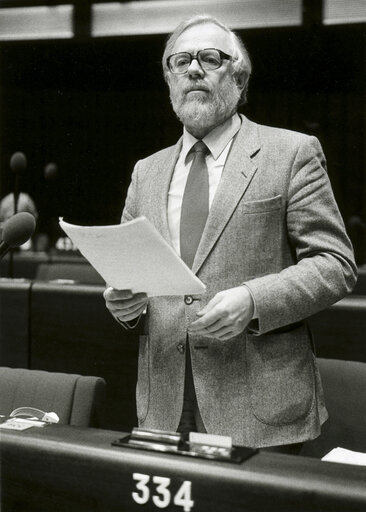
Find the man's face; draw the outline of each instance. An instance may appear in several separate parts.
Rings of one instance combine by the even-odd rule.
[[[228,60],[223,60],[222,66],[217,69],[206,71],[202,69],[198,61],[193,59],[186,73],[180,75],[169,73],[168,81],[170,90],[170,96],[173,108],[178,117],[190,132],[200,139],[216,126],[228,119],[236,110],[240,95],[240,91],[233,75],[232,63]],[[216,48],[230,55],[234,54],[230,36],[227,32],[216,25],[207,23],[193,26],[185,30],[177,40],[171,53],[187,52],[195,56],[198,50],[210,48]]]

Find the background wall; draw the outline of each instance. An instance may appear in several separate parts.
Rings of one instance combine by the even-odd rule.
[[[175,143],[181,132],[181,127],[170,107],[167,88],[162,77],[160,61],[165,38],[162,34],[77,41],[2,42],[0,49],[0,197],[12,190],[14,177],[9,168],[9,160],[14,151],[24,151],[28,160],[28,171],[21,183],[21,188],[32,195],[39,209],[41,229],[50,230],[50,219],[63,216],[70,222],[85,224],[118,223],[134,162],[165,146]],[[240,110],[256,122],[297,130],[318,136],[327,155],[329,175],[342,213],[349,226],[359,262],[366,263],[364,232],[352,222],[355,216],[366,221],[365,151],[366,71],[365,30],[359,25],[308,28],[303,27],[239,30],[251,54],[254,69],[249,91],[249,104]],[[48,183],[44,177],[44,166],[54,161],[60,169],[56,180]]]

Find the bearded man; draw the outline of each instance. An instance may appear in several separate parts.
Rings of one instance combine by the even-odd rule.
[[[303,442],[319,435],[321,425],[327,417],[313,345],[306,318],[342,298],[355,284],[356,270],[352,249],[326,173],[324,156],[317,138],[290,131],[258,125],[237,112],[238,105],[246,101],[251,62],[242,41],[228,28],[212,17],[197,16],[181,24],[168,39],[162,61],[173,109],[184,126],[182,138],[174,145],[138,162],[134,170],[121,222],[145,215],[208,288],[203,295],[147,298],[146,294],[108,288],[104,293],[107,307],[116,319],[126,327],[146,309],[144,335],[140,337],[137,391],[137,413],[140,427],[185,432],[196,431],[231,436],[235,444],[265,448],[297,454]]]

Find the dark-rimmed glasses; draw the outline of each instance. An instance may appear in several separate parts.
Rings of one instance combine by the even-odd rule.
[[[220,50],[213,48],[199,50],[194,56],[188,52],[181,52],[170,55],[167,59],[167,65],[170,71],[175,74],[182,74],[186,73],[193,59],[196,59],[203,70],[208,71],[217,69],[221,67],[223,60],[228,60],[232,61],[233,57]]]

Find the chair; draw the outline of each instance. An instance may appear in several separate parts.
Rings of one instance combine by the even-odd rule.
[[[326,406],[329,414],[329,419],[322,427],[321,435],[317,439],[305,443],[301,452],[302,455],[320,458],[334,448],[339,447],[361,452],[366,452],[366,363],[351,361],[318,358],[318,363],[323,385]]]
[[[87,427],[100,427],[105,391],[105,380],[99,377],[83,376],[73,374],[45,372],[46,371],[0,367],[0,414],[9,415],[15,409],[19,407],[33,407],[48,412],[55,412],[59,417],[59,423]]]
[[[366,362],[366,345],[364,341],[366,329],[366,296],[356,295],[351,294],[331,306],[317,313],[309,318],[309,323],[314,339],[318,358],[334,359],[341,360]]]
[[[366,293],[366,265],[364,264],[358,268],[358,278],[355,286],[352,292],[353,295],[365,295]]]

